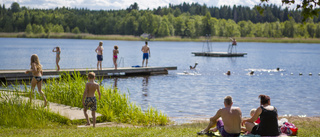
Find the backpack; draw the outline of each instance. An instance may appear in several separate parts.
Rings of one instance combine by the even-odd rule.
[[[296,125],[292,124],[294,123],[284,122],[282,126],[280,128],[281,132],[289,136],[296,136],[298,131],[298,128],[294,126]]]

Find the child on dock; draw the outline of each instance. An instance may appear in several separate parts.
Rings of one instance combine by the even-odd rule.
[[[46,97],[45,96],[41,89],[42,87],[42,73],[43,75],[42,69],[42,65],[40,63],[38,56],[35,54],[34,53],[31,57],[31,61],[30,66],[31,64],[31,69],[26,71],[25,73],[28,74],[30,72],[32,73],[33,77],[31,83],[30,101],[31,104],[32,100],[32,96],[36,85],[37,85],[38,90],[42,97],[43,97],[44,101],[44,107],[46,107],[47,103]]]
[[[99,45],[95,50],[95,51],[97,54],[97,61],[98,59],[97,66],[97,70],[99,70],[99,66],[100,66],[100,70],[102,70],[102,66],[103,56],[103,45],[102,47],[103,43],[101,40],[99,43]]]
[[[52,51],[52,52],[56,52],[56,61],[57,71],[61,70],[60,69],[59,63],[60,59],[60,55],[61,51],[60,47],[55,47]]]
[[[116,45],[114,46],[113,55],[113,61],[115,68],[116,71],[117,69],[117,58],[118,58],[117,54],[119,53],[118,48],[118,46]]]
[[[88,83],[86,83],[85,90],[83,96],[82,102],[84,107],[84,114],[86,118],[87,122],[86,126],[89,126],[90,124],[89,118],[88,117],[87,110],[90,106],[90,110],[92,111],[93,124],[93,127],[95,127],[96,119],[95,112],[97,109],[97,101],[95,95],[95,91],[97,91],[99,96],[99,101],[101,97],[99,88],[99,84],[94,81],[95,79],[95,74],[94,72],[90,72],[88,75]]]

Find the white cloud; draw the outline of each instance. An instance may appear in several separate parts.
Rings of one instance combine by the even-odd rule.
[[[210,7],[213,6],[230,5],[230,6],[237,5],[247,6],[252,7],[255,5],[260,4],[260,0],[0,0],[0,4],[5,4],[7,8],[10,7],[13,2],[18,2],[21,6],[25,6],[31,8],[35,8],[46,9],[50,8],[63,7],[63,6],[68,7],[75,8],[73,7],[82,8],[87,8],[93,10],[97,10],[104,9],[102,10],[119,9],[125,9],[135,2],[137,3],[140,9],[148,9],[146,8],[152,9],[160,7],[168,6],[169,4],[170,3],[175,5],[178,4],[185,2],[190,4],[194,2],[194,3],[205,4]],[[281,0],[269,0],[268,4],[273,4],[282,5]]]

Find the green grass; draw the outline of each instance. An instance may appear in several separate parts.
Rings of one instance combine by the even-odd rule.
[[[155,136],[162,137],[166,136],[169,137],[192,136],[196,136],[196,132],[200,131],[204,125],[201,126],[200,127],[198,123],[196,126],[192,125],[174,126],[167,126],[145,127],[140,127],[136,128],[128,127],[121,128],[123,127],[107,127],[85,128],[79,128],[57,129],[38,129],[34,130],[26,129],[5,129],[0,131],[0,134],[6,136],[46,136],[50,135],[51,136],[99,136],[122,137],[131,137],[140,136],[144,137]]]
[[[57,129],[38,129],[34,130],[26,129],[4,129],[0,130],[0,134],[6,136],[49,136],[47,135],[54,136],[98,136],[127,137],[137,137],[135,136],[144,137],[154,136],[161,137],[192,137],[197,136],[196,133],[203,129],[208,123],[193,123],[191,124],[180,125],[168,126],[142,127],[138,128],[126,127],[123,128],[119,127],[107,127],[85,128],[73,128],[61,129],[63,128]],[[295,122],[296,126],[299,128],[298,132],[298,136],[305,137],[316,137],[320,136],[319,131],[320,127],[318,123],[320,121],[315,121],[310,123],[308,122],[303,122],[299,123]],[[202,136],[205,137],[207,136]]]
[[[54,113],[46,109],[41,106],[36,105],[32,105],[24,100],[20,98],[18,94],[10,95],[10,96],[6,94],[1,93],[0,96],[0,111],[1,109],[0,118],[0,124],[1,128],[51,128],[70,125],[71,121],[64,117],[60,115]]]
[[[319,137],[320,135],[320,123],[319,123],[320,121],[296,121],[298,120],[291,122],[294,123],[297,128],[298,126],[298,136],[301,137]]]
[[[116,89],[107,88],[100,86],[101,99],[97,103],[97,112],[104,116],[99,120],[100,122],[107,121],[114,121],[124,123],[129,123],[134,124],[151,126],[152,125],[168,125],[169,121],[167,116],[154,108],[150,106],[146,111],[142,110],[140,106],[130,102],[128,96]],[[69,73],[62,74],[62,78],[56,78],[47,80],[43,86],[43,90],[48,101],[75,107],[83,108],[82,102],[83,94],[87,80],[86,76],[81,76],[80,72],[74,72],[72,77]],[[37,98],[43,98],[38,94]],[[98,95],[96,91],[96,95],[97,99],[98,99]]]

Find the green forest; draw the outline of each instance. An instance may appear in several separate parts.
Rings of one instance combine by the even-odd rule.
[[[93,10],[82,8],[72,8],[64,7],[52,9],[32,9],[25,7],[21,7],[16,1],[7,8],[5,4],[0,4],[0,32],[24,32],[28,34],[71,33],[86,33],[98,35],[130,35],[139,36],[144,33],[151,34],[156,37],[178,36],[182,37],[195,38],[209,34],[212,36],[225,37],[256,37],[279,38],[287,37],[290,38],[320,38],[320,17],[315,16],[302,24],[301,11],[293,9],[284,8],[280,6],[272,5],[264,5],[260,6],[265,10],[261,15],[258,11],[256,7],[237,6],[229,7],[231,6],[209,7],[204,4],[202,5],[195,3],[190,4],[186,3],[175,5],[170,4],[164,7],[160,7],[153,9],[140,10],[136,2],[126,9],[118,10]]]

